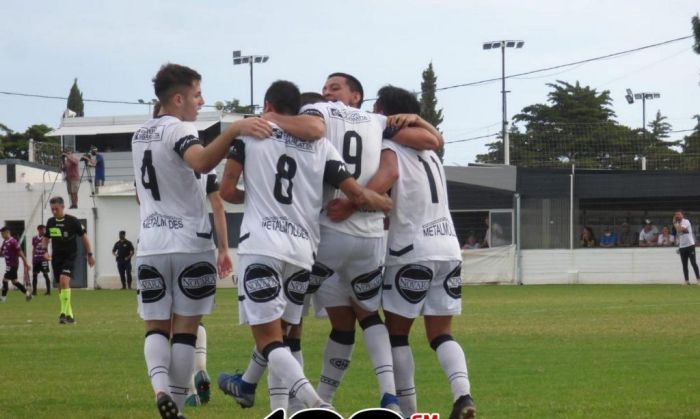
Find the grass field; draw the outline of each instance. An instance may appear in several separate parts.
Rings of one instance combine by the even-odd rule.
[[[700,418],[700,287],[670,286],[473,286],[464,288],[464,314],[455,321],[454,335],[468,354],[471,383],[480,418]],[[58,325],[58,295],[36,297],[28,304],[17,291],[11,291],[7,302],[0,305],[0,350],[4,357],[0,369],[0,418],[157,418],[143,357],[143,326],[136,313],[135,294],[125,291],[74,291],[72,299],[77,325]],[[237,311],[234,290],[219,290],[216,311],[205,320],[209,336],[208,370],[214,379],[219,372],[245,368],[253,344],[249,330],[237,325]],[[426,343],[420,322],[411,340],[416,361],[419,410],[438,412],[446,419],[452,405],[448,386],[433,352]],[[359,331],[352,365],[333,404],[347,418],[353,411],[377,405],[379,396]],[[263,418],[267,413],[266,385],[260,385],[255,408],[242,410],[215,388],[210,405],[185,410],[187,418]],[[316,383],[320,372],[320,361],[328,330],[326,321],[308,319],[302,344],[308,377]]]

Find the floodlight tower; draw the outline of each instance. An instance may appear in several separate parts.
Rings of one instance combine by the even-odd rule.
[[[651,92],[633,93],[631,89],[627,88],[625,98],[629,104],[633,104],[635,100],[642,100],[642,119],[643,123],[642,128],[646,132],[646,100],[650,100],[660,98],[660,93],[655,92]]]
[[[524,46],[524,41],[520,40],[503,40],[499,41],[494,41],[484,42],[482,46],[484,50],[501,48],[502,64],[502,134],[504,150],[504,164],[509,165],[510,163],[510,156],[507,113],[505,79],[505,48],[514,48],[519,49]]]
[[[253,89],[253,63],[265,63],[269,60],[269,56],[265,55],[252,55],[242,56],[240,50],[234,50],[233,53],[233,65],[250,64],[250,114],[256,113],[254,112]]]

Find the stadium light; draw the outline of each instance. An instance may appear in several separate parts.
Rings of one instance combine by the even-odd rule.
[[[505,75],[505,48],[514,48],[519,49],[524,46],[524,41],[520,40],[502,40],[500,41],[489,41],[482,44],[483,50],[501,49],[502,63],[502,133],[504,152],[504,165],[510,165],[510,152],[509,147],[510,145],[508,131],[507,108],[506,102]]]
[[[646,131],[646,100],[656,99],[660,98],[660,93],[654,92],[649,92],[633,93],[631,89],[626,89],[626,94],[625,98],[629,104],[633,104],[635,100],[642,100],[642,127],[643,131]]]
[[[253,79],[253,63],[265,63],[269,60],[269,56],[265,55],[253,55],[243,56],[240,50],[234,50],[233,53],[233,65],[249,64],[250,68],[250,114],[256,113],[254,111]]]

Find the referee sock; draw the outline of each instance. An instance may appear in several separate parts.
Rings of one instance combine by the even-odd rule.
[[[366,347],[380,388],[380,397],[387,393],[396,395],[396,388],[394,378],[393,362],[389,337],[388,332],[378,315],[374,314],[364,319],[359,323],[363,329],[363,333]]]
[[[186,399],[189,394],[189,385],[194,365],[194,355],[196,339],[196,335],[184,333],[173,334],[172,341],[169,374],[170,381],[169,383],[170,393],[173,399],[180,410],[184,408]]]
[[[265,347],[262,352],[265,357],[268,361],[269,370],[273,376],[278,376],[285,388],[285,394],[288,388],[289,394],[296,397],[300,400],[308,407],[317,407],[323,402],[305,376],[301,367],[291,354],[288,348],[281,342],[272,342]]]
[[[324,349],[324,355],[322,371],[319,383],[317,389],[319,395],[325,402],[332,403],[333,396],[337,390],[348,367],[349,367],[354,346],[355,335],[355,331],[344,331],[333,329],[330,334]]]
[[[450,383],[451,389],[453,396],[453,402],[463,395],[470,394],[470,383],[468,377],[467,365],[464,353],[460,345],[449,335],[440,335],[431,341],[431,346],[435,351],[440,364]]]
[[[66,315],[66,311],[68,295],[67,289],[59,289],[59,297],[61,310],[60,313]]]
[[[144,344],[144,355],[150,380],[155,394],[162,393],[169,394],[169,369],[171,357],[171,350],[169,340],[166,333],[159,331],[151,331],[146,334]]]
[[[402,335],[391,335],[390,339],[392,347],[392,355],[394,366],[394,375],[397,393],[396,394],[399,400],[399,404],[402,412],[405,417],[409,417],[417,411],[417,398],[414,380],[415,368],[414,360],[408,340],[408,336]]]
[[[268,362],[258,350],[254,348],[247,368],[242,377],[242,380],[246,383],[256,386],[260,380],[265,370],[268,366]],[[256,391],[253,387],[252,392]]]
[[[66,316],[71,317],[73,317],[73,314],[71,302],[71,290],[72,289],[68,288],[63,290],[62,295],[65,295],[66,302],[65,311]]]

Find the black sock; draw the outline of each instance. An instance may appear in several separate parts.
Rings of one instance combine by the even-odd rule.
[[[27,290],[26,289],[22,284],[18,282],[17,282],[12,283],[16,286],[16,288],[23,293],[26,293]]]

